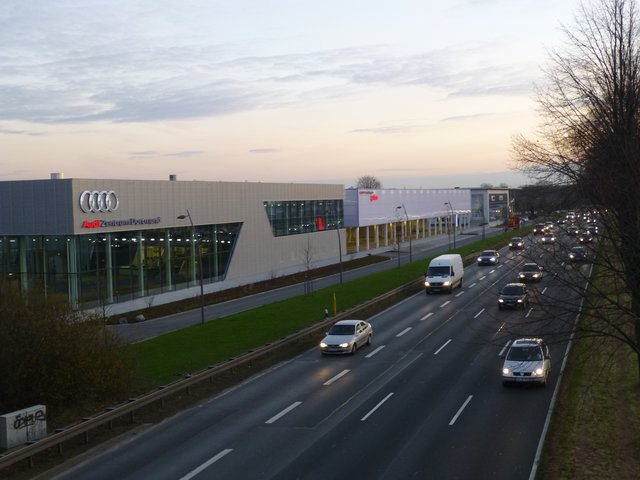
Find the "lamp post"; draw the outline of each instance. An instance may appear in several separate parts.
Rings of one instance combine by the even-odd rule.
[[[200,294],[201,304],[200,308],[201,312],[201,324],[204,324],[205,320],[204,308],[205,306],[203,286],[203,281],[202,262],[200,242],[198,242],[196,248],[197,248],[198,262],[199,283],[200,287]],[[192,239],[193,242],[196,242],[195,228],[189,211],[187,208],[185,216],[184,214],[177,216],[177,219],[184,220],[182,219],[188,218],[191,227]]]
[[[339,231],[340,229],[339,219],[337,206],[333,205],[329,207],[329,213],[335,213],[335,219],[334,217],[335,222],[337,235],[338,239],[339,253],[339,279],[341,285],[343,282],[343,274],[342,255],[341,240]]]
[[[449,205],[448,206],[451,212],[451,216],[453,220],[453,247],[455,250],[456,246],[456,221],[457,219],[455,218],[452,206],[450,202],[445,202],[445,205]]]
[[[412,229],[409,217],[408,216],[407,211],[404,204],[400,205],[402,206],[397,206],[396,209],[402,209],[404,212],[409,228],[409,263],[413,262],[412,261]]]

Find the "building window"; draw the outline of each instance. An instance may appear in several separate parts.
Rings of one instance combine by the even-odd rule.
[[[343,200],[289,200],[287,201],[267,201],[263,202],[266,214],[271,226],[274,237],[301,234],[306,233],[343,228]]]

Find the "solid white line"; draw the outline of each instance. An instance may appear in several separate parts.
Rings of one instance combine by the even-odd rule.
[[[510,341],[507,341],[506,343],[499,353],[499,356],[502,357],[505,351],[508,347],[510,343]]]
[[[436,355],[448,345],[452,340],[450,339],[442,345],[435,353],[434,351],[434,356]]]
[[[195,469],[190,472],[186,475],[179,480],[188,480],[194,477],[200,473],[214,463],[232,451],[232,449],[225,449],[209,460]]]
[[[373,356],[385,347],[385,345],[382,345],[380,346],[364,357],[366,358],[370,358]]]
[[[427,319],[433,315],[433,312],[430,312],[420,319],[420,321],[426,320]]]
[[[330,385],[339,379],[343,376],[347,374],[350,370],[348,369],[346,369],[344,370],[335,376],[324,383],[323,385],[327,386]]]
[[[393,395],[393,391],[392,393],[390,393],[382,400],[370,411],[362,418],[361,417],[361,421],[364,421],[372,414],[385,402]]]
[[[396,337],[400,337],[407,333],[408,332],[413,328],[411,327],[409,327],[407,328],[396,335]]]
[[[485,310],[485,308],[483,308],[473,317],[475,318],[479,317]]]
[[[267,424],[271,424],[273,423],[282,417],[301,404],[303,402],[297,401],[299,402],[295,402],[285,409],[265,422]]]
[[[456,296],[455,294],[455,297],[458,297],[465,293],[464,289],[463,291],[459,292]]]
[[[471,394],[460,408],[456,414],[452,419],[449,424],[450,426],[454,424],[462,412],[471,400],[473,396]]]
[[[449,300],[440,305],[440,308],[442,308],[449,304],[450,303],[452,302]]]
[[[473,283],[472,284],[467,287],[470,288],[474,287],[477,283],[475,282]]]

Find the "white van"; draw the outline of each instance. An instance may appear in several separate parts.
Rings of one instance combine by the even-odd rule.
[[[437,292],[441,291],[451,293],[454,288],[462,286],[464,275],[464,270],[461,255],[457,254],[445,254],[432,259],[425,275],[425,290],[427,295],[433,292]]]

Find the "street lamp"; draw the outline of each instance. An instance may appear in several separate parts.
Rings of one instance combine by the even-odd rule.
[[[396,209],[401,209],[404,211],[405,215],[409,228],[409,263],[413,262],[412,261],[412,229],[410,221],[404,204],[400,205],[402,206],[397,206]]]
[[[200,291],[201,305],[201,324],[204,324],[205,320],[204,308],[205,306],[203,286],[203,281],[202,262],[200,242],[197,242],[198,267]],[[188,218],[191,227],[192,239],[193,242],[196,242],[195,228],[189,211],[187,208],[186,215],[183,214],[176,217],[181,220]]]
[[[445,205],[449,205],[448,206],[451,212],[451,216],[453,220],[453,247],[455,250],[456,246],[456,226],[457,220],[454,216],[454,214],[452,206],[450,202],[445,202]]]
[[[339,231],[340,229],[338,210],[336,205],[328,205],[329,213],[335,213],[335,219],[334,217],[335,222],[337,235],[338,239],[339,253],[339,272],[340,284],[344,283],[343,282],[343,270],[342,257],[341,240]]]

